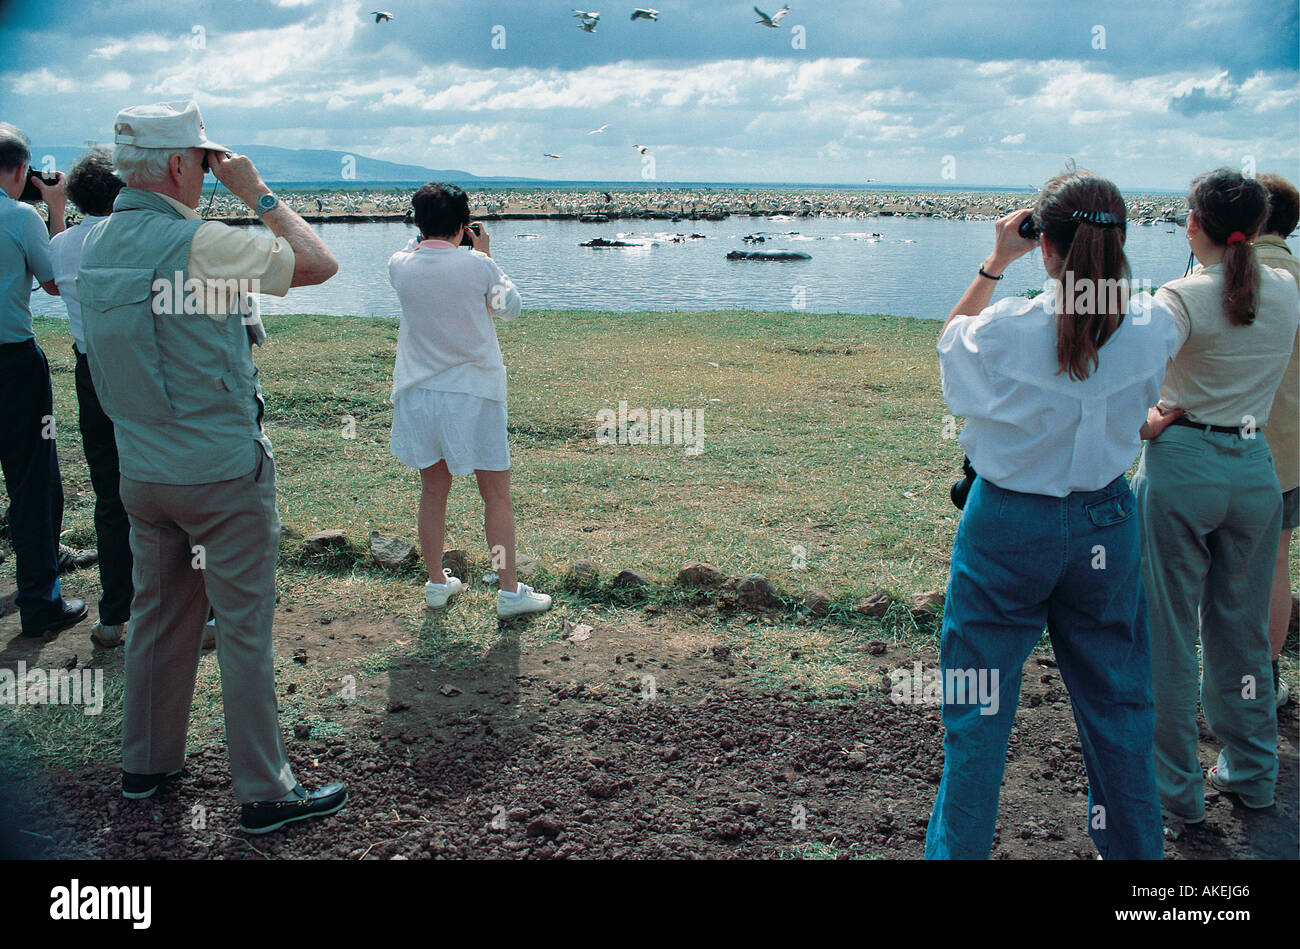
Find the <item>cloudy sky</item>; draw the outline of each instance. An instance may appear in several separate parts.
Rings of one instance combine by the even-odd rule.
[[[1044,181],[1070,157],[1130,188],[1180,189],[1202,169],[1253,160],[1257,169],[1300,177],[1300,49],[1296,0],[955,0],[794,0],[778,30],[758,26],[750,2],[658,0],[659,22],[629,21],[634,4],[600,4],[601,19],[594,35],[577,30],[571,3],[551,0],[241,0],[237,2],[12,0],[0,4],[0,117],[24,128],[39,148],[111,140],[112,116],[124,105],[194,96],[200,102],[211,138],[228,143],[330,148],[389,160],[491,175],[610,180],[639,180],[644,166],[633,144],[649,145],[658,181],[879,182],[958,186],[1032,186]],[[394,14],[393,22],[374,23],[376,3]]]

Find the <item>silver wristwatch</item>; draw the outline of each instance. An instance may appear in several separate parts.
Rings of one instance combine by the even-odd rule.
[[[279,205],[279,198],[273,193],[268,193],[263,195],[258,199],[255,210],[260,219],[264,215]]]

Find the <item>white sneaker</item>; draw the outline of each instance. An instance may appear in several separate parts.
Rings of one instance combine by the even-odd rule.
[[[543,612],[550,609],[552,604],[552,599],[549,595],[536,593],[531,587],[520,582],[515,593],[508,593],[504,591],[498,591],[497,606],[498,618],[505,618],[534,613]]]
[[[450,598],[464,589],[462,581],[452,575],[449,569],[443,568],[444,583],[426,582],[425,589],[426,602],[429,608],[438,609],[444,608]]]
[[[95,645],[105,648],[113,648],[123,645],[127,624],[107,625],[96,622],[90,633],[90,637]]]
[[[1255,810],[1270,808],[1274,803],[1273,799],[1266,803],[1253,803],[1248,801],[1238,792],[1229,787],[1218,774],[1218,765],[1210,768],[1207,775],[1208,783],[1215,789],[1221,792],[1234,795],[1238,802],[1248,809]]]
[[[1290,697],[1289,689],[1285,682],[1278,681],[1276,695],[1276,707],[1279,711],[1288,704]]]

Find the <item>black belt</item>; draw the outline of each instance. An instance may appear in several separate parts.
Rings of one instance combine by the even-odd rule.
[[[1180,416],[1174,420],[1171,424],[1176,425],[1181,425],[1205,431],[1236,435],[1242,438],[1242,426],[1222,426],[1199,423],[1190,420],[1184,416]],[[1262,427],[1255,427],[1252,431],[1257,432],[1262,431]]]

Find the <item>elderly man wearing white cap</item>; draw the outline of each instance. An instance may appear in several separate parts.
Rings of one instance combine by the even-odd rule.
[[[271,445],[261,427],[263,404],[250,346],[263,338],[261,323],[249,310],[250,291],[284,296],[290,287],[323,283],[337,271],[337,261],[308,225],[269,190],[250,161],[207,139],[197,104],[179,102],[127,108],[116,116],[114,161],[125,183],[108,218],[93,227],[86,238],[77,279],[90,372],[105,411],[113,422],[120,456],[121,498],[129,517],[135,590],[126,647],[123,737],[123,793],[129,798],[146,798],[183,767],[188,720],[209,603],[217,618],[217,648],[234,794],[242,806],[240,827],[251,834],[272,831],[290,822],[336,812],[347,800],[340,783],[308,791],[295,780],[282,742],[276,705],[272,642],[279,532]],[[229,190],[257,212],[270,232],[202,221],[196,213],[208,168]]]

